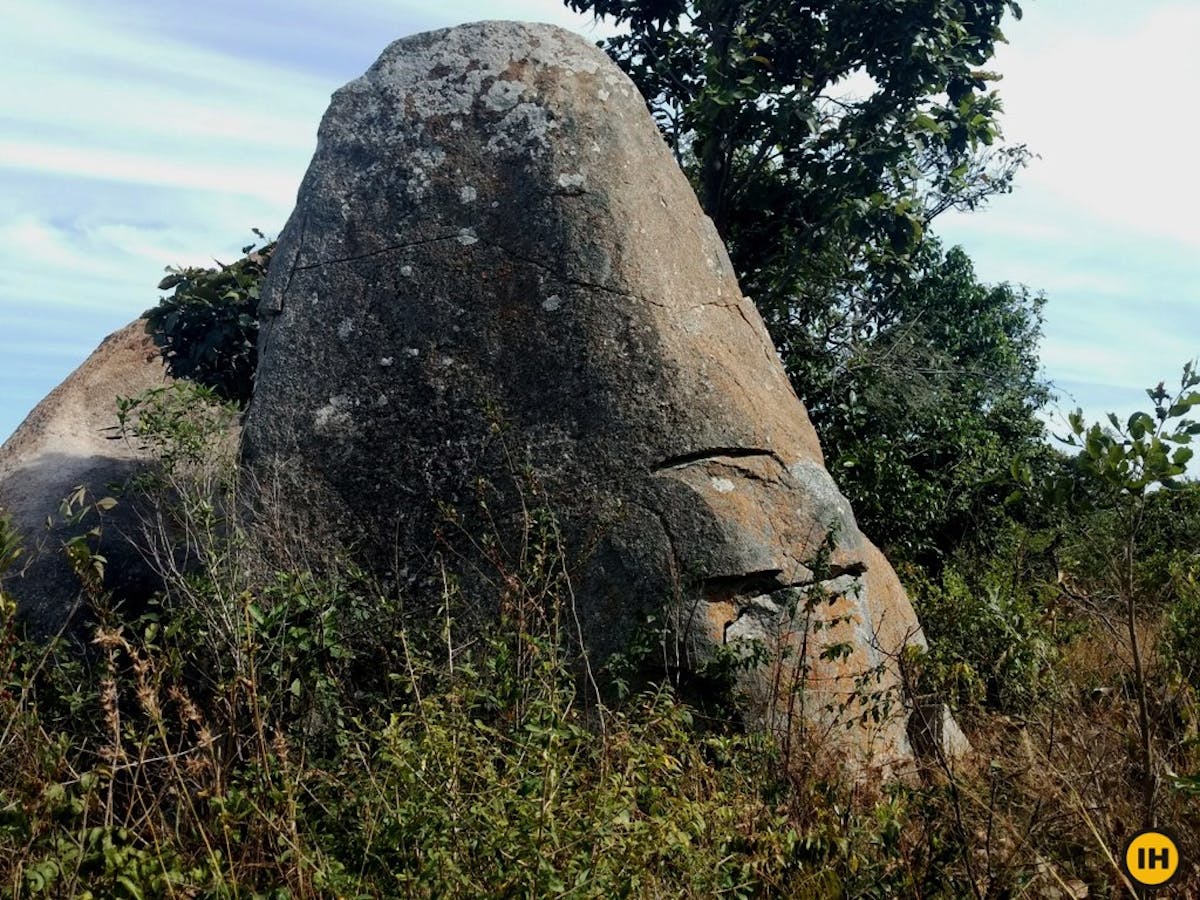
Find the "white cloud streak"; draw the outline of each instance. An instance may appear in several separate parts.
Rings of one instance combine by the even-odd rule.
[[[1020,281],[1048,293],[1042,361],[1047,376],[1084,406],[1088,418],[1099,419],[1109,408],[1128,412],[1144,399],[1141,388],[1176,376],[1183,363],[1200,353],[1200,233],[1194,210],[1200,205],[1200,182],[1191,177],[1195,142],[1191,95],[1200,80],[1200,7],[1176,2],[1077,4],[1059,0],[1025,4],[1025,20],[1005,26],[1012,44],[1000,49],[995,67],[1005,76],[997,88],[1005,106],[1005,133],[1012,142],[1026,142],[1039,157],[1018,177],[1015,193],[972,215],[946,215],[936,228],[948,241],[965,245],[984,279]]]
[[[69,177],[128,182],[136,184],[189,189],[224,194],[233,193],[242,194],[274,204],[294,189],[297,182],[294,165],[284,172],[250,168],[240,159],[213,160],[159,155],[149,148],[137,153],[108,150],[100,147],[74,147],[25,141],[0,140],[0,166]]]

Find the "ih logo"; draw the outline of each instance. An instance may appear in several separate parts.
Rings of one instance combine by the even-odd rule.
[[[1124,858],[1126,872],[1134,882],[1143,886],[1156,887],[1166,885],[1176,874],[1181,866],[1177,842],[1167,833],[1155,830],[1146,830],[1136,833],[1126,846]]]

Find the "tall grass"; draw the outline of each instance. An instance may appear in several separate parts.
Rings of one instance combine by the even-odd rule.
[[[449,581],[440,596],[417,605],[349,564],[307,568],[302,547],[283,565],[266,563],[247,529],[271,524],[245,519],[234,467],[207,438],[183,449],[162,403],[208,404],[202,422],[223,423],[212,398],[156,396],[125,406],[130,436],[175,448],[137,489],[160,492],[146,542],[167,588],[147,610],[119,610],[89,581],[94,619],[87,655],[24,641],[7,596],[0,603],[0,895],[14,897],[1016,897],[1107,897],[1127,891],[1116,857],[1136,821],[1140,791],[1129,760],[1137,745],[1136,705],[1121,664],[1122,644],[1094,615],[1052,609],[1045,597],[1003,595],[960,578],[914,585],[940,632],[914,677],[961,687],[956,695],[976,751],[965,761],[933,760],[906,781],[869,784],[829,763],[819,738],[784,755],[770,737],[746,732],[717,705],[689,706],[666,680],[643,680],[623,694],[598,684],[578,654],[572,596],[551,514],[531,502],[496,597],[499,620],[485,633],[459,624],[462,601]],[[1196,771],[1195,702],[1147,620],[1145,646],[1168,770],[1181,776],[1160,791],[1161,821],[1174,825],[1190,867],[1165,896],[1200,891],[1200,821],[1184,775]],[[18,536],[0,526],[0,576],[19,548]],[[1162,645],[1186,656],[1179,634],[1193,619],[1176,616]],[[979,623],[1013,630],[1008,643]]]

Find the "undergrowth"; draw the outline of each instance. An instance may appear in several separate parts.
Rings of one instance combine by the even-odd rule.
[[[784,776],[771,741],[698,718],[666,685],[648,686],[619,705],[599,706],[562,650],[560,601],[533,608],[520,590],[496,632],[452,654],[417,647],[398,610],[363,581],[278,573],[268,584],[236,593],[236,629],[214,634],[205,615],[187,606],[151,612],[132,622],[111,617],[94,631],[94,656],[86,661],[11,638],[5,648],[12,666],[0,703],[0,883],[6,896],[179,897],[893,896],[940,883],[953,894],[954,872],[934,864],[923,836],[905,825],[905,811],[923,796],[899,785],[872,796],[831,776],[797,783]],[[224,603],[224,594],[191,585],[199,598]]]
[[[128,437],[158,447],[162,464],[133,487],[158,493],[160,517],[146,522],[148,546],[168,587],[149,609],[121,611],[85,577],[94,619],[89,654],[23,639],[11,599],[0,593],[0,897],[179,897],[1109,897],[1127,890],[1114,858],[1137,823],[1140,789],[1128,763],[1137,744],[1136,707],[1120,634],[1082,608],[1062,609],[1062,591],[1021,589],[1022,541],[987,571],[947,570],[938,582],[913,580],[913,592],[932,634],[933,648],[908,660],[921,687],[950,696],[976,750],[965,761],[932,760],[906,778],[883,783],[858,778],[828,763],[819,744],[782,751],[773,740],[688,704],[665,680],[615,692],[596,685],[571,646],[573,613],[552,516],[532,503],[516,565],[501,581],[497,626],[483,634],[459,626],[460,600],[449,583],[433,616],[348,564],[321,570],[266,566],[247,537],[234,467],[220,458],[220,400],[185,392],[128,399],[120,407]],[[1181,835],[1185,860],[1200,861],[1196,805],[1196,574],[1177,566],[1179,603],[1167,618],[1147,619],[1144,643],[1165,773],[1159,816]],[[0,582],[20,552],[20,539],[0,517]],[[1169,890],[1183,897],[1200,886],[1194,867]],[[79,549],[75,560],[85,572],[102,563]],[[176,414],[175,402],[200,410],[201,419]]]

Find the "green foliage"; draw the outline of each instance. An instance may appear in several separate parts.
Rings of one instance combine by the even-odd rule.
[[[1058,656],[1061,636],[1055,634],[1047,610],[1047,592],[1024,579],[1012,577],[1001,565],[995,564],[984,572],[949,565],[935,581],[914,568],[904,569],[905,581],[930,644],[929,652],[909,660],[920,668],[915,676],[920,692],[945,698],[960,715],[977,718],[983,711],[1026,712],[1050,697],[1053,687],[1052,666]]]
[[[1020,148],[987,156],[998,139],[999,100],[987,87],[997,77],[981,69],[1003,37],[998,25],[1005,11],[1021,12],[1012,0],[974,0],[968,3],[871,4],[832,0],[802,4],[716,0],[566,0],[569,7],[608,18],[629,30],[603,44],[644,93],[663,131],[693,175],[701,202],[723,235],[733,240],[739,269],[761,301],[769,283],[783,288],[780,297],[826,273],[845,279],[858,261],[913,248],[932,214],[952,206],[972,207],[988,194],[1004,189],[1024,154]],[[856,75],[871,83],[861,97],[850,96],[843,83]]]
[[[319,575],[301,568],[265,573],[244,555],[237,517],[225,516],[217,528],[207,510],[229,508],[229,481],[189,480],[227,421],[209,391],[194,387],[148,393],[122,402],[122,426],[164,458],[163,477],[141,487],[170,494],[180,532],[194,541],[199,567],[167,571],[167,590],[149,612],[132,622],[107,614],[84,666],[53,645],[3,644],[13,689],[0,693],[0,879],[35,896],[546,896],[826,896],[831,889],[859,896],[888,896],[916,884],[951,884],[954,878],[915,858],[915,842],[902,826],[905,793],[861,804],[838,782],[795,787],[769,738],[742,733],[728,721],[701,718],[668,687],[659,684],[606,706],[569,651],[564,623],[573,621],[553,515],[531,506],[519,552],[504,554],[495,539],[500,622],[485,634],[458,633],[462,602],[448,585],[439,622],[382,593],[362,573],[338,566]],[[216,493],[204,504],[183,495],[205,488]]]
[[[10,515],[0,506],[0,698],[7,698],[8,687],[7,682],[13,670],[12,651],[17,638],[16,619],[17,606],[15,601],[4,589],[4,583],[23,551],[23,540],[12,522]]]
[[[1175,489],[1154,491],[1146,494],[1139,541],[1142,548],[1136,574],[1140,594],[1149,599],[1159,598],[1168,603],[1182,597],[1180,572],[1185,571],[1191,562],[1200,557],[1200,483],[1190,480],[1181,482]]]
[[[1150,486],[1177,488],[1194,451],[1189,445],[1192,437],[1200,433],[1200,423],[1185,418],[1200,401],[1200,391],[1194,390],[1200,383],[1194,361],[1184,366],[1178,392],[1173,395],[1166,390],[1164,382],[1146,392],[1154,405],[1152,413],[1137,411],[1123,424],[1111,412],[1108,417],[1110,428],[1098,423],[1087,426],[1079,409],[1070,416],[1071,433],[1065,438],[1070,445],[1080,447],[1081,459],[1087,469],[1118,495],[1140,498]]]
[[[1083,584],[1096,591],[1108,590],[1146,607],[1171,601],[1180,582],[1176,576],[1200,549],[1200,485],[1183,479],[1193,452],[1190,444],[1200,425],[1186,416],[1200,401],[1200,378],[1191,362],[1183,370],[1178,391],[1172,397],[1162,383],[1146,392],[1154,404],[1152,410],[1135,412],[1123,423],[1111,413],[1106,423],[1086,424],[1078,410],[1069,417],[1071,433],[1062,440],[1079,450],[1071,471],[1054,479],[1058,497],[1042,504],[1076,520],[1063,529],[1063,565]],[[1073,480],[1071,501],[1059,502]]]
[[[1186,762],[1172,778],[1172,787],[1193,798],[1200,797],[1200,557],[1193,555],[1188,562],[1177,564],[1172,573],[1176,599],[1167,612],[1163,637],[1162,657],[1173,677],[1174,712],[1184,733],[1182,748]]]
[[[266,582],[229,581],[229,570],[212,568],[173,583],[159,610],[127,624],[112,616],[94,639],[102,658],[88,670],[35,664],[41,649],[22,645],[23,701],[3,710],[11,722],[0,738],[5,759],[15,760],[23,741],[54,741],[54,752],[0,772],[0,849],[14,869],[1,879],[36,896],[532,896],[827,896],[830,889],[860,896],[889,896],[915,882],[950,883],[940,870],[912,865],[913,842],[901,825],[905,795],[850,807],[844,787],[812,785],[827,804],[818,811],[788,783],[770,740],[701,719],[666,686],[651,687],[618,706],[602,706],[563,649],[566,591],[543,590],[558,583],[553,518],[534,512],[529,526],[535,542],[506,583],[500,626],[473,642],[458,639],[449,605],[444,629],[431,634],[353,573],[323,577],[279,572]]]
[[[1148,614],[1169,613],[1174,604],[1182,602],[1187,573],[1200,552],[1200,484],[1187,479],[1173,489],[1148,491],[1140,497],[1131,583],[1138,602]],[[1125,566],[1125,550],[1131,522],[1129,498],[1114,497],[1111,486],[1080,470],[1077,477],[1085,480],[1086,495],[1083,503],[1046,501],[1040,512],[1046,516],[1058,512],[1059,519],[1052,527],[1058,535],[1054,555],[1058,569],[1069,576],[1076,590],[1098,598],[1112,596],[1119,578],[1119,570]]]
[[[152,454],[157,464],[142,467],[125,487],[130,499],[144,498],[141,508],[154,513],[142,517],[140,544],[155,568],[171,581],[169,595],[196,600],[192,579],[216,578],[237,564],[242,541],[228,519],[237,506],[238,475],[235,426],[241,413],[236,401],[222,400],[214,390],[191,381],[181,380],[162,387],[148,389],[135,397],[117,397],[117,430],[121,438]],[[222,622],[225,635],[232,633],[234,599],[226,597],[226,602],[209,612],[212,622]]]
[[[188,881],[174,859],[161,857],[154,849],[139,845],[133,835],[124,828],[94,826],[73,834],[60,836],[50,854],[29,866],[24,873],[24,886],[31,896],[55,897],[69,895],[86,900],[105,898],[132,900],[171,895]]]
[[[1140,777],[1142,785],[1142,819],[1145,827],[1153,827],[1157,816],[1158,758],[1144,651],[1138,625],[1145,601],[1138,579],[1138,565],[1146,505],[1146,489],[1177,489],[1194,452],[1189,445],[1193,436],[1200,433],[1200,424],[1185,417],[1200,403],[1200,376],[1193,361],[1184,366],[1178,391],[1172,395],[1163,382],[1146,392],[1153,405],[1153,413],[1135,412],[1123,425],[1114,414],[1108,414],[1110,429],[1098,423],[1087,426],[1079,409],[1070,416],[1071,433],[1066,439],[1071,445],[1080,447],[1081,466],[1108,492],[1115,512],[1114,534],[1117,553],[1109,580],[1124,609],[1132,666],[1132,681],[1136,693],[1140,739]]]
[[[1177,599],[1168,610],[1164,640],[1164,656],[1190,688],[1200,695],[1200,558],[1194,557],[1187,564],[1178,566],[1173,573]]]
[[[805,346],[789,345],[785,360],[799,382],[808,386],[807,405],[825,449],[829,467],[852,502],[860,525],[893,559],[906,559],[934,569],[963,546],[988,547],[1010,518],[1002,502],[1012,487],[1011,469],[1015,460],[1041,455],[1044,431],[1034,412],[1048,400],[1048,391],[1038,377],[1038,347],[1043,299],[1007,285],[988,287],[977,282],[970,260],[957,248],[946,252],[929,240],[914,256],[914,277],[900,286],[876,292],[869,311],[858,317],[825,322],[811,330]]]
[[[971,736],[993,761],[985,773],[924,770],[920,784],[849,778],[822,758],[816,734],[804,758],[710,708],[698,709],[667,684],[648,684],[606,701],[573,654],[571,595],[552,514],[531,502],[520,540],[480,539],[495,550],[499,619],[486,632],[464,630],[465,603],[447,583],[437,617],[423,598],[393,597],[359,571],[334,563],[317,573],[301,564],[307,549],[296,535],[289,568],[272,569],[246,551],[230,479],[205,480],[203,431],[212,398],[201,391],[151,395],[128,405],[127,426],[175,462],[144,488],[191,496],[173,512],[200,565],[169,573],[167,591],[152,611],[132,622],[111,611],[82,659],[59,642],[37,647],[18,638],[5,606],[0,611],[0,787],[0,896],[153,897],[503,896],[856,897],[1042,896],[1073,882],[1102,897],[1113,893],[1112,871],[1092,841],[1118,846],[1105,821],[1127,820],[1120,789],[1096,780],[1127,768],[1125,738],[1108,723],[1082,740],[1077,774],[1068,768],[1069,741],[1097,712],[1060,722],[1044,688],[1060,634],[1044,615],[1043,597],[1029,593],[1029,560],[1046,551],[1039,536],[1017,535],[997,563],[979,572],[952,568],[917,590],[932,642],[923,684],[955,689],[981,730]],[[987,745],[991,708],[1020,712],[1031,733],[1050,708],[1049,744],[1017,756]],[[1191,618],[1180,614],[1178,648],[1193,646]],[[798,615],[821,602],[819,592],[797,592]],[[1115,733],[1115,759],[1093,736]],[[1178,797],[1195,782],[1179,765]],[[662,625],[649,622],[644,647],[653,645]],[[188,402],[198,403],[199,425],[185,421]],[[1173,805],[1181,833],[1191,822]]]
[[[9,573],[23,552],[23,542],[21,536],[13,524],[11,516],[0,506],[0,579]]]
[[[77,532],[63,541],[62,549],[71,569],[79,580],[86,596],[93,601],[99,600],[104,594],[104,579],[108,559],[98,551],[103,532],[103,514],[113,509],[118,501],[110,495],[92,500],[85,485],[80,485],[73,489],[72,493],[62,500],[59,509],[59,521]],[[75,527],[85,526],[86,530]],[[86,526],[90,521],[91,527]]]
[[[669,891],[676,896],[710,896],[724,890],[747,896],[784,873],[795,835],[760,800],[748,782],[760,768],[744,739],[697,737],[687,710],[664,691],[640,696],[627,712],[606,714],[607,735],[598,736],[588,726],[568,673],[550,662],[540,673],[551,680],[520,689],[524,702],[517,707],[494,702],[514,687],[465,668],[461,680],[395,717],[380,731],[373,787],[366,786],[335,831],[362,845],[346,847],[348,858],[362,854],[383,892],[427,896],[543,896],[566,893],[584,896],[638,896]],[[394,802],[372,809],[371,798],[386,790]]]
[[[597,707],[558,651],[562,635],[526,632],[512,619],[447,665],[426,652],[397,653],[412,637],[376,628],[361,638],[379,677],[373,684],[342,667],[348,641],[325,630],[346,608],[346,589],[281,575],[266,596],[244,602],[244,640],[223,649],[193,621],[161,628],[156,617],[100,630],[96,640],[104,655],[70,720],[42,715],[42,701],[55,702],[49,682],[28,682],[24,724],[0,734],[8,760],[26,748],[13,740],[63,740],[38,764],[0,765],[0,872],[33,896],[547,896],[894,896],[917,889],[955,895],[957,850],[905,827],[906,817],[939,804],[901,786],[865,803],[839,782],[788,782],[770,740],[702,721],[665,686],[646,690],[619,707]],[[303,695],[315,683],[331,701],[316,724],[330,736],[323,749],[310,738],[315,716],[280,700],[296,696],[296,677]],[[208,600],[220,602],[221,588],[212,584]]]
[[[169,275],[158,284],[159,290],[172,290],[171,294],[161,299],[159,305],[146,312],[147,329],[161,349],[169,372],[173,377],[190,379],[211,389],[224,399],[246,404],[250,398],[257,359],[256,341],[258,325],[257,310],[262,282],[275,244],[269,243],[256,251],[253,243],[243,248],[244,257],[229,265],[218,263],[216,268],[168,268]]]
[[[225,398],[215,389],[190,380],[183,380],[161,387],[149,389],[134,397],[118,397],[116,401],[117,429],[122,437],[132,440],[153,453],[168,475],[182,468],[199,466],[210,460],[216,443],[220,442],[239,417],[237,402]]]

